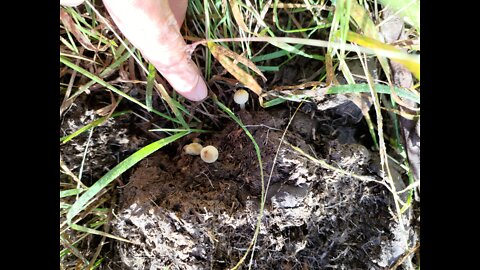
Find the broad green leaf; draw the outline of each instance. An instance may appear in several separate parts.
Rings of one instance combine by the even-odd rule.
[[[265,101],[262,107],[265,108],[271,107],[285,102],[287,101],[300,102],[307,98],[311,96],[304,94],[300,95],[293,95],[281,97],[276,98],[266,102]]]

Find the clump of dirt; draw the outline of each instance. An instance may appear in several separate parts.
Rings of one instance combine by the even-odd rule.
[[[158,269],[167,266],[171,269],[225,269],[233,267],[244,254],[252,239],[257,221],[262,184],[259,165],[253,144],[238,125],[232,122],[216,134],[200,135],[203,145],[213,145],[218,148],[220,156],[216,162],[207,164],[197,156],[191,156],[181,153],[182,146],[191,142],[191,138],[180,140],[177,144],[161,150],[141,162],[133,172],[128,183],[120,189],[120,202],[113,225],[114,233],[135,243],[131,244],[117,242],[117,255],[122,269]],[[385,258],[392,259],[388,250],[382,250],[383,244],[395,241],[391,229],[395,225],[388,211],[392,197],[383,185],[362,182],[350,176],[322,168],[285,144],[280,147],[276,160],[277,149],[290,114],[288,110],[250,112],[244,110],[239,113],[240,117],[258,143],[261,153],[265,183],[269,182],[263,219],[252,262],[253,269],[383,269]],[[285,137],[285,141],[333,165],[358,175],[370,175],[368,168],[374,154],[358,142],[355,132],[349,132],[356,126],[332,126],[325,137],[320,126],[330,122],[325,118],[320,124],[318,116],[313,118],[308,114],[298,113]],[[339,140],[332,137],[332,130],[345,136]]]

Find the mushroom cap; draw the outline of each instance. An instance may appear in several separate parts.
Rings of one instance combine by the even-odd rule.
[[[209,146],[203,147],[200,153],[200,156],[203,161],[207,163],[211,163],[215,162],[218,158],[218,150],[214,146],[210,145]]]
[[[240,104],[244,104],[248,101],[249,95],[247,91],[246,90],[240,89],[241,90],[236,91],[233,98],[234,98],[235,103]]]
[[[184,146],[183,149],[184,150],[186,154],[193,155],[200,155],[201,151],[203,148],[204,147],[200,144],[195,142]]]

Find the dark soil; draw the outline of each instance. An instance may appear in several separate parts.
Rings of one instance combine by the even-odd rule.
[[[228,269],[234,266],[245,253],[253,237],[257,221],[262,184],[259,164],[253,144],[239,125],[228,118],[217,115],[209,120],[217,129],[215,133],[191,134],[161,149],[118,178],[116,185],[118,203],[113,207],[112,233],[135,242],[131,244],[114,241],[109,242],[104,269],[162,269],[167,266],[171,269]],[[298,103],[292,103],[277,109],[257,109],[250,107],[237,113],[260,147],[265,183],[270,179],[262,224],[251,263],[252,269],[388,269],[403,257],[407,243],[416,243],[418,229],[412,224],[405,230],[398,227],[391,214],[394,208],[391,193],[382,185],[371,182],[367,183],[338,172],[324,169],[285,144],[278,149],[284,131]],[[370,176],[380,180],[381,168],[377,151],[371,151],[371,138],[361,113],[348,96],[336,95],[304,104],[294,118],[285,136],[284,141],[327,163],[357,175]],[[91,185],[118,163],[148,143],[165,135],[148,131],[156,123],[161,126],[169,126],[145,112],[137,111],[137,115],[130,113],[109,120],[95,129],[91,137],[87,131],[61,147],[61,157],[69,169],[78,171],[88,141],[88,149],[83,168],[84,184]],[[98,109],[99,100],[77,100],[64,116],[61,125],[62,135],[70,134],[98,117],[93,109]],[[213,145],[219,149],[219,160],[210,164],[204,162],[197,156],[186,155],[181,149],[196,138],[201,140],[202,145]],[[391,165],[391,170],[396,179],[397,190],[405,189],[406,177],[402,169]],[[250,253],[241,269],[246,269],[250,262]],[[407,213],[409,220],[415,221],[413,213]],[[294,81],[300,80],[300,72]],[[410,263],[407,259],[406,270]]]
[[[237,124],[231,121],[223,130],[214,134],[199,136],[203,145],[215,145],[221,154],[215,163],[207,164],[197,156],[190,156],[181,152],[183,145],[190,143],[193,138],[185,138],[143,160],[136,168],[127,183],[119,188],[120,200],[113,226],[115,234],[135,242],[135,245],[118,242],[116,265],[117,269],[161,269],[167,265],[172,269],[225,269],[233,267],[243,255],[253,236],[258,215],[261,187],[260,171],[253,144]],[[391,205],[391,195],[383,186],[372,183],[364,183],[354,178],[321,168],[285,144],[281,146],[275,165],[274,159],[284,128],[291,115],[288,110],[273,110],[253,113],[242,111],[240,117],[253,135],[261,150],[266,182],[274,165],[267,197],[265,212],[252,263],[252,269],[384,269],[396,259],[391,247],[396,237],[392,231],[395,227],[388,210]],[[331,111],[327,111],[313,118],[301,111],[295,118],[285,140],[313,156],[326,160],[331,164],[359,175],[370,175],[373,153],[360,143],[357,131],[364,123],[352,124],[347,121],[337,121],[341,115]]]

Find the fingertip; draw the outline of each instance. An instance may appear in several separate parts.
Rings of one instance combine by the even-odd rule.
[[[208,94],[208,91],[204,80],[199,76],[199,80],[198,80],[196,85],[190,91],[182,93],[186,98],[192,101],[200,101],[206,98]]]

